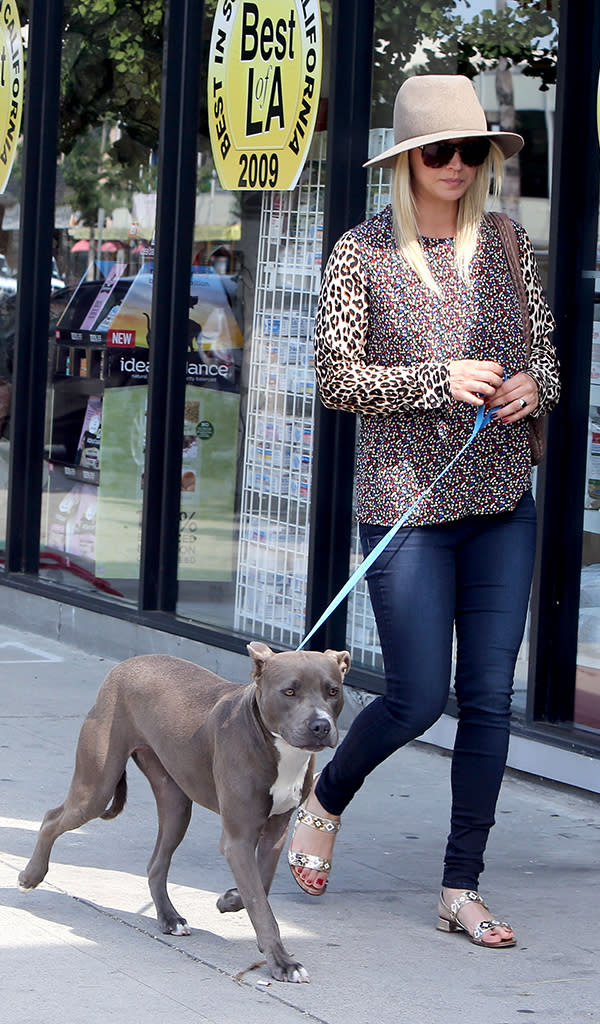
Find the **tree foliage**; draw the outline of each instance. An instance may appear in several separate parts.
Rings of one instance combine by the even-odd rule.
[[[375,51],[373,87],[374,123],[380,126],[392,124],[391,106],[397,89],[408,73],[416,68],[432,73],[460,73],[472,78],[480,72],[493,69],[502,57],[510,65],[521,67],[523,73],[540,79],[542,91],[555,81],[556,71],[559,3],[535,2],[513,4],[504,8],[490,0],[490,8],[472,17],[469,0],[404,0],[391,4],[378,0],[375,11]]]
[[[89,128],[107,121],[120,127],[122,137],[113,145],[113,156],[125,166],[143,163],[149,148],[156,148],[159,120],[164,0],[66,0],[61,99],[60,150],[68,154],[77,139]],[[555,80],[558,2],[508,2],[507,9],[494,10],[495,0],[490,0],[490,8],[471,18],[470,0],[376,0],[375,11],[373,95],[376,123],[391,124],[389,107],[411,61],[417,56],[429,72],[460,72],[470,77],[493,66],[501,56],[541,80],[541,89]],[[204,0],[205,24],[201,62],[205,62],[217,0]],[[206,99],[200,96],[200,131],[206,135]],[[321,0],[324,21],[331,22],[333,4],[330,0]]]
[[[392,107],[396,91],[406,76],[406,67],[424,39],[436,40],[443,37],[452,25],[451,14],[461,0],[401,0],[395,3],[387,3],[382,0],[376,0],[374,30],[373,91],[373,125],[379,127],[389,127],[392,122]]]
[[[509,65],[521,66],[524,74],[541,79],[540,90],[545,91],[556,79],[557,50],[558,42],[558,3],[554,4],[553,13],[543,8],[541,4],[531,3],[510,8],[494,10],[486,9],[469,21],[464,21],[459,17],[450,18],[446,36],[439,45],[443,58],[456,60],[456,70],[470,77],[497,65],[498,61],[503,58]],[[432,52],[430,59],[433,71],[435,65],[435,56]]]
[[[142,192],[148,176],[152,177],[152,154],[158,146],[164,0],[66,0],[65,5],[61,76],[59,139],[62,178],[83,223],[94,225],[99,206],[109,213],[117,206],[125,203],[133,185]]]
[[[94,198],[84,184],[87,163],[93,177],[93,166],[99,166],[97,148],[106,133],[102,126],[113,128],[105,153],[100,154],[103,184],[97,185],[99,204],[109,208],[108,193],[114,187],[114,205],[121,196],[120,185],[133,185],[145,171],[158,144],[163,46],[163,23],[166,0],[66,0],[61,85],[59,148],[64,157],[64,178],[76,194],[79,208],[93,207]],[[406,74],[416,69],[439,73],[459,72],[473,78],[477,73],[494,67],[500,57],[522,68],[523,73],[540,77],[542,90],[555,80],[558,2],[507,2],[507,10],[491,8],[502,5],[490,0],[490,8],[471,18],[470,0],[377,0],[375,10],[373,77],[373,125],[391,125],[393,97]],[[204,0],[204,31],[199,63],[206,66],[212,23],[218,0]],[[206,97],[202,89],[199,99],[199,135],[208,136]],[[324,21],[331,24],[333,0],[320,0]]]
[[[162,45],[163,0],[67,0],[65,7],[65,27],[63,48],[59,145],[62,153],[69,154],[77,139],[90,129],[106,122],[119,125],[121,136],[113,145],[115,159],[125,165],[135,166],[146,161],[148,150],[156,147],[159,127]]]
[[[100,129],[90,127],[85,134],[76,139],[67,158],[62,161],[60,168],[64,184],[76,199],[77,209],[81,223],[91,226],[97,223],[99,207],[110,213],[117,205],[125,205],[127,192],[123,177],[113,162],[106,158],[103,140],[104,132]]]

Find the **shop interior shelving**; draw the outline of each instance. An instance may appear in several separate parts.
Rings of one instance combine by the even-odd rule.
[[[248,370],[248,392],[236,594],[235,627],[274,643],[293,647],[302,637],[305,602],[315,386],[312,353],[312,332],[320,281],[325,167],[325,140],[322,133],[315,137],[298,187],[292,192],[264,192],[262,203],[251,352]]]

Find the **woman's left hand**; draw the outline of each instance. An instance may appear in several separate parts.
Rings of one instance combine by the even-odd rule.
[[[537,408],[539,401],[538,388],[536,383],[527,372],[519,372],[512,377],[504,381],[494,394],[486,398],[485,406],[487,410],[501,406],[497,411],[497,416],[505,424],[513,423],[527,416]]]

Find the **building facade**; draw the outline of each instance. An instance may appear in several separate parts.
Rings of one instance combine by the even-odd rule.
[[[295,648],[361,559],[352,512],[355,417],[323,409],[315,394],[311,341],[322,264],[340,233],[389,202],[389,172],[361,167],[389,141],[394,94],[406,74],[467,72],[472,78],[491,125],[517,128],[527,142],[510,169],[501,205],[524,224],[533,241],[556,320],[564,394],[549,423],[547,457],[533,479],[541,524],[537,568],[515,686],[513,765],[600,791],[600,314],[598,82],[600,63],[600,12],[595,0],[491,3],[441,2],[429,16],[413,1],[339,0],[322,4],[324,64],[316,129],[297,186],[288,192],[265,190],[257,163],[255,188],[223,191],[214,169],[208,132],[208,50],[216,4],[179,0],[122,3],[34,1],[18,4],[27,70],[22,136],[3,196],[0,236],[0,597],[7,621],[56,630],[73,621],[81,646],[102,643],[116,628],[141,627],[146,644],[166,635],[196,643],[215,663],[244,654],[246,642],[259,637],[278,649]],[[365,586],[361,582],[319,631],[312,646],[350,649],[353,687],[371,694],[383,690],[381,653]],[[453,699],[431,741],[451,743]],[[4,24],[10,25],[11,3],[3,3]]]

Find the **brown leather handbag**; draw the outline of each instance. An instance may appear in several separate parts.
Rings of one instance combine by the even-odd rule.
[[[523,279],[517,239],[512,221],[507,215],[500,213],[489,213],[488,216],[497,229],[500,236],[513,282],[520,304],[521,310],[527,361],[528,363],[531,351],[532,328],[525,286]],[[546,443],[545,415],[534,419],[529,415],[528,422],[532,465],[538,465],[544,458]]]

